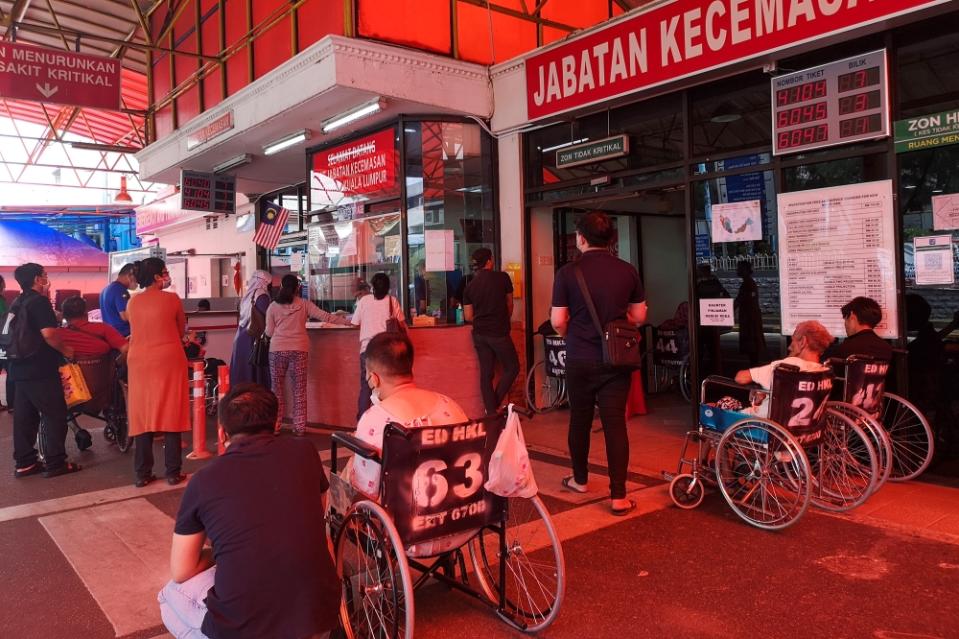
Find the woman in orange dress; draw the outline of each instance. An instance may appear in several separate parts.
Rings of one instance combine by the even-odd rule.
[[[148,258],[139,263],[137,279],[144,291],[130,298],[127,309],[131,330],[128,363],[129,394],[128,405],[129,435],[135,438],[135,459],[136,487],[144,487],[156,479],[153,473],[153,441],[156,433],[164,433],[165,476],[169,485],[176,485],[186,478],[181,472],[181,434],[190,430],[189,402],[187,379],[187,362],[182,340],[185,330],[185,317],[181,302],[177,295],[163,290],[171,285],[171,279],[163,261],[157,258]]]

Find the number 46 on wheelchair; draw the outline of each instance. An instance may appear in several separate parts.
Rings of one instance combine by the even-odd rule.
[[[545,506],[539,498],[501,498],[484,489],[490,460],[507,418],[502,414],[466,424],[408,429],[393,423],[386,426],[382,453],[349,434],[335,433],[332,439],[331,505],[329,515],[337,572],[342,584],[341,618],[348,637],[412,638],[414,625],[414,591],[433,579],[486,603],[507,623],[525,632],[538,632],[551,624],[559,612],[565,589],[565,567],[561,544]],[[348,448],[364,461],[381,464],[380,488],[375,500],[354,492],[347,477],[337,476],[337,446]]]

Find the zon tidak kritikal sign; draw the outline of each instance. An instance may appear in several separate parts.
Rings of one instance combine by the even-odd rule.
[[[0,97],[110,110],[120,109],[121,60],[106,58],[10,42],[0,42]]]
[[[528,119],[533,120],[592,104],[768,54],[929,7],[945,4],[947,0],[675,0],[631,13],[626,17],[529,57],[525,61]]]

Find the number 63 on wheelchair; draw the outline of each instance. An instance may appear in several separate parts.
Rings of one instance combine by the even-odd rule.
[[[560,541],[545,506],[539,498],[502,498],[484,489],[490,460],[507,418],[502,414],[459,425],[413,428],[390,424],[385,428],[382,452],[351,435],[336,432],[332,439],[331,504],[328,517],[335,548],[335,561],[342,588],[340,615],[348,637],[412,638],[414,625],[414,591],[432,579],[486,603],[507,623],[525,632],[537,632],[549,626],[558,614],[565,591],[565,565]],[[357,454],[356,464],[363,460],[381,465],[380,487],[373,499],[352,489],[348,477],[337,475],[337,450],[340,445]]]

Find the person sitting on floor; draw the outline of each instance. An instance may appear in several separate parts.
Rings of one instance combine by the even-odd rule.
[[[261,637],[322,638],[336,627],[341,592],[329,550],[324,515],[328,481],[317,451],[309,440],[273,436],[279,402],[271,392],[259,384],[241,383],[229,391],[219,405],[219,418],[229,439],[227,451],[193,475],[183,495],[175,525],[171,554],[172,579],[158,595],[162,620],[173,636],[230,638]],[[203,546],[208,538],[213,548]]]
[[[129,347],[129,343],[117,330],[108,324],[100,322],[90,322],[88,318],[86,301],[79,296],[72,296],[63,301],[62,308],[63,318],[67,326],[56,330],[63,343],[74,349],[75,359],[96,358],[106,355],[112,351],[125,354]]]
[[[788,348],[788,356],[784,359],[774,361],[766,365],[738,371],[735,377],[736,384],[744,384],[756,383],[767,393],[760,393],[762,401],[758,404],[741,411],[765,418],[769,413],[769,397],[768,392],[772,386],[774,369],[781,364],[796,366],[799,370],[810,372],[828,370],[821,363],[823,353],[833,340],[827,329],[819,322],[810,320],[797,324]],[[729,409],[725,405],[720,407]]]
[[[373,337],[367,345],[366,356],[367,383],[371,389],[373,405],[362,416],[357,426],[356,437],[378,450],[382,449],[384,432],[387,424],[393,422],[409,427],[442,426],[467,422],[468,418],[462,408],[452,399],[444,395],[417,387],[413,377],[414,350],[410,340],[399,333],[383,332]],[[355,489],[369,496],[378,496],[381,465],[357,456],[349,473],[350,482]]]

